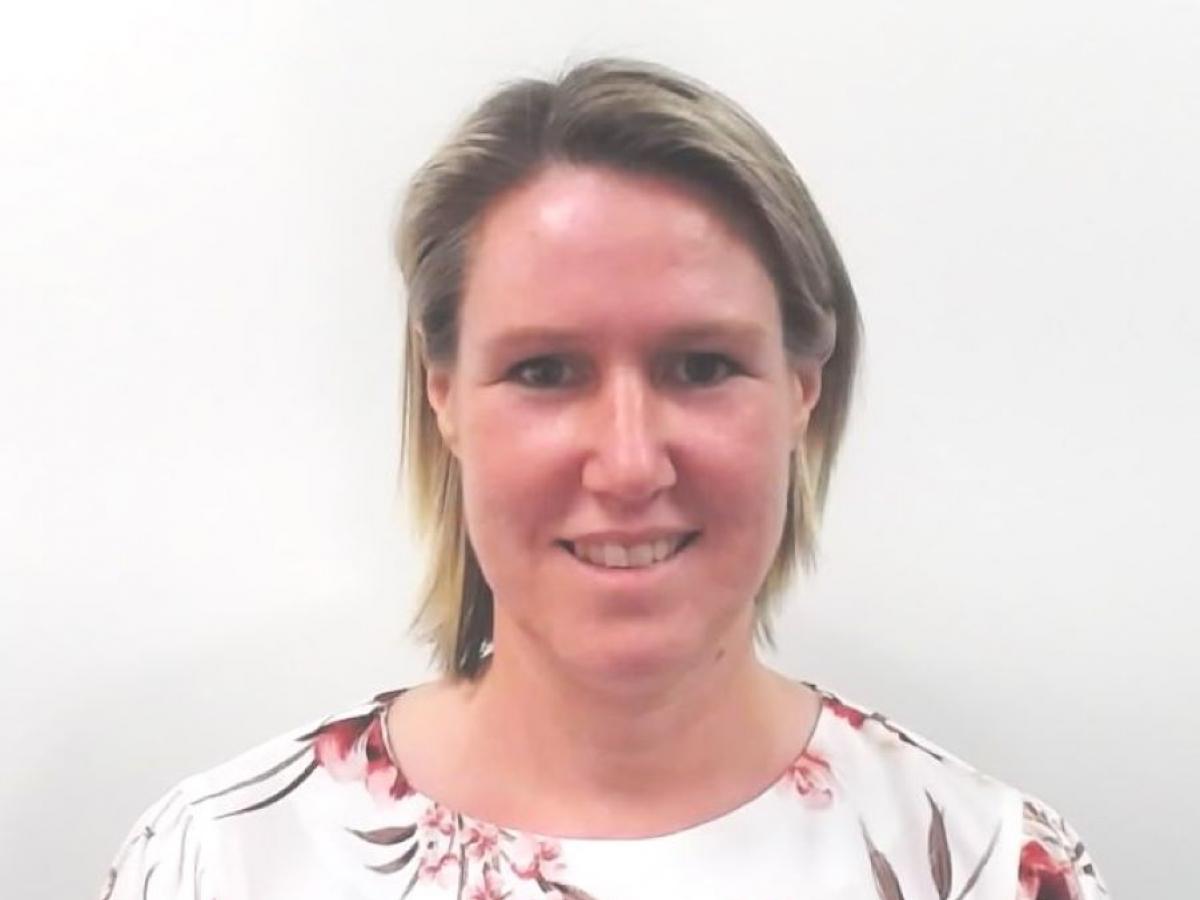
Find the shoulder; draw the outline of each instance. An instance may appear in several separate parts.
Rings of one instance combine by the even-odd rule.
[[[933,807],[952,808],[960,815],[992,820],[1001,815],[1016,822],[1021,811],[1021,795],[1016,789],[984,773],[931,740],[885,714],[822,687],[810,684],[822,697],[822,715],[809,750],[828,759],[830,775],[849,799],[894,811],[913,804],[923,816]]]
[[[382,727],[382,715],[389,701],[403,690],[391,690],[337,713],[314,720],[265,741],[208,770],[187,776],[151,805],[136,820],[117,849],[100,900],[209,898],[219,895],[221,874],[229,857],[241,860],[257,846],[267,847],[282,835],[301,835],[311,814],[305,807],[315,791],[300,789],[319,781],[320,802],[391,802],[412,792],[402,775],[390,762]],[[338,787],[357,786],[354,791],[338,791]]]
[[[1022,798],[1022,834],[1019,868],[1020,900],[1038,900],[1042,898],[1076,898],[1080,900],[1097,900],[1109,894],[1084,843],[1062,815],[1038,798],[1025,794]]]
[[[939,889],[953,887],[956,895],[967,885],[1004,887],[998,894],[1023,900],[1090,900],[1108,895],[1082,843],[1060,814],[1038,799],[979,770],[931,740],[872,709],[811,684],[823,696],[822,720],[809,751],[824,765],[831,797],[840,792],[859,820],[866,852],[878,877],[901,884],[908,880],[932,878]]]
[[[194,778],[179,784],[145,810],[136,820],[120,846],[110,868],[100,900],[122,900],[168,898],[174,899],[212,897],[216,892],[206,881],[203,847],[209,843],[204,834],[206,823],[196,814],[187,796]]]

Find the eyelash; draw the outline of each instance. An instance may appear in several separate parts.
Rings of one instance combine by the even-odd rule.
[[[560,383],[550,384],[531,383],[522,377],[522,373],[533,367],[547,363],[557,363],[569,368],[570,363],[558,356],[546,355],[526,359],[513,366],[506,375],[506,380],[514,381],[522,386],[535,390],[552,390],[566,386]],[[726,379],[744,371],[736,362],[724,354],[713,352],[693,352],[681,354],[675,360],[684,362],[698,358],[718,362],[725,370],[725,376],[716,379],[699,383],[684,382],[684,387],[707,387],[722,383]]]

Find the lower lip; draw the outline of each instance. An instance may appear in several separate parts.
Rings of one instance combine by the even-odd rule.
[[[559,547],[565,555],[589,573],[610,583],[621,584],[635,584],[644,582],[670,572],[676,563],[698,543],[700,535],[696,534],[687,541],[686,545],[662,561],[641,567],[612,567],[602,566],[583,560],[576,556],[573,551],[565,547]]]

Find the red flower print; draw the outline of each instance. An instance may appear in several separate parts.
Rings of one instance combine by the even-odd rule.
[[[376,800],[385,803],[400,799],[413,791],[402,773],[389,759],[384,741],[380,716],[372,714],[331,722],[313,732],[312,743],[316,763],[327,771],[336,781],[345,782],[361,781]]]
[[[832,784],[833,778],[829,763],[818,755],[810,751],[804,751],[793,763],[784,777],[784,782],[793,788],[810,809],[824,809],[831,805],[833,797]]]
[[[1042,843],[1031,839],[1022,846],[1019,867],[1019,900],[1081,900],[1076,877],[1069,861],[1055,859]]]
[[[828,709],[836,716],[848,722],[853,729],[861,729],[868,717],[866,713],[849,706],[832,696],[827,696],[824,701]]]

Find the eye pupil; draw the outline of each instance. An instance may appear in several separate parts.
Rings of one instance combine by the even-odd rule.
[[[719,374],[724,362],[717,354],[706,353],[702,354],[691,354],[684,358],[684,372],[686,381],[704,383],[714,380]]]
[[[521,380],[528,384],[535,386],[541,386],[559,383],[564,367],[562,361],[551,357],[529,360],[520,367]]]

